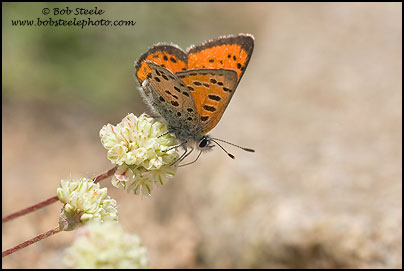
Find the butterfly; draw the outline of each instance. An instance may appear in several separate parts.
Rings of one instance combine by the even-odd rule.
[[[197,160],[204,149],[208,150],[213,147],[212,142],[218,144],[230,157],[234,159],[233,155],[227,152],[217,141],[221,141],[238,147],[240,146],[212,137],[206,134],[217,125],[229,103],[244,73],[252,55],[254,44],[254,37],[249,34],[240,34],[238,35],[223,36],[203,43],[197,46],[192,46],[185,51],[173,44],[157,44],[140,56],[135,66],[135,75],[141,87],[140,92],[144,100],[154,113],[159,115],[166,121],[169,133],[174,134],[180,143],[174,147],[182,146],[186,152],[177,160],[181,161],[193,151],[195,145],[200,151]],[[255,150],[239,147],[247,151],[253,152]],[[187,147],[192,148],[189,153]]]

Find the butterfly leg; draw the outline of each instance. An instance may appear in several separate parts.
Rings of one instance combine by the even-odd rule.
[[[202,150],[201,150],[197,157],[194,161],[180,165],[177,166],[180,167],[181,167],[189,165],[195,163],[199,158],[202,152]]]
[[[185,151],[187,149],[186,146],[187,141],[185,141],[181,143],[173,146],[169,148],[166,150],[164,151],[166,152],[172,149],[174,149],[181,146],[184,146]]]
[[[188,153],[188,149],[187,151],[186,145],[184,148],[185,150],[183,154],[176,160],[172,163],[170,164],[173,165],[177,163],[177,162],[181,162],[182,161],[193,152],[194,148],[192,146],[191,149]]]
[[[169,132],[168,131],[158,136],[157,138],[159,138],[165,135],[169,134]]]
[[[178,160],[181,161],[182,161],[193,152],[194,148],[192,146],[191,149],[187,154],[183,155],[184,156],[180,159]]]

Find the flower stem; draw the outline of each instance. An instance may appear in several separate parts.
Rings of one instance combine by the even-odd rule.
[[[116,166],[106,172],[99,175],[92,180],[96,183],[97,183],[102,180],[111,176],[114,174],[118,167],[119,166]]]
[[[6,222],[15,218],[31,212],[46,206],[55,202],[58,201],[58,196],[55,196],[53,197],[26,208],[9,215],[3,218],[2,219],[2,223]]]
[[[37,236],[18,245],[10,249],[6,250],[2,252],[2,257],[4,257],[17,251],[28,246],[37,242],[50,236],[61,231],[59,228],[60,227],[55,227],[55,228],[48,231]]]
[[[3,218],[2,219],[2,223],[6,222],[15,218],[21,216],[39,209],[51,204],[59,200],[57,195],[53,197],[46,200],[33,205],[11,214]],[[117,166],[115,166],[115,167],[99,175],[93,179],[95,183],[96,183],[102,180],[111,176],[116,172]]]

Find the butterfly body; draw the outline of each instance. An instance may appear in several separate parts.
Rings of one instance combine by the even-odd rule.
[[[136,76],[141,86],[140,92],[146,102],[152,110],[163,118],[167,124],[169,132],[174,134],[184,148],[195,146],[201,150],[207,150],[211,148],[211,139],[207,134],[218,123],[231,99],[250,59],[252,53],[254,38],[246,33],[235,36],[222,37],[190,48],[184,53],[178,46],[159,44],[154,46],[140,57],[136,65]]]
[[[190,146],[201,138],[203,131],[202,127],[196,121],[198,117],[196,108],[191,96],[188,92],[181,84],[183,84],[177,76],[173,74],[168,70],[157,65],[151,62],[147,62],[153,69],[151,74],[154,78],[158,78],[162,84],[155,84],[156,80],[150,80],[146,79],[142,84],[142,89],[141,94],[152,110],[163,118],[167,125],[169,132],[175,134],[177,139],[181,142],[187,141]],[[164,78],[161,76],[172,76],[171,82],[172,86],[168,87],[164,85]],[[159,91],[158,88],[164,88],[164,92]]]

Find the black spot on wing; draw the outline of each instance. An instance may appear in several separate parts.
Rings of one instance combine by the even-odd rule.
[[[216,101],[220,101],[221,99],[221,97],[213,94],[209,94],[208,97],[210,99]]]
[[[208,111],[211,112],[215,112],[216,110],[216,108],[212,106],[204,105],[203,108]]]

